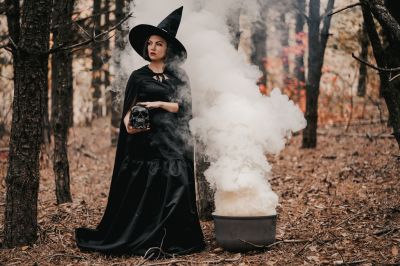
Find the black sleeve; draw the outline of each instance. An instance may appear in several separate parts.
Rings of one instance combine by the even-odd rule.
[[[123,121],[123,119],[129,110],[130,108],[134,103],[134,101],[138,92],[138,75],[136,72],[132,72],[130,76],[126,86],[124,99],[122,115],[121,121]]]

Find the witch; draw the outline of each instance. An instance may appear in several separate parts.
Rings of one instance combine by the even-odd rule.
[[[150,63],[132,72],[126,87],[114,166],[106,209],[100,222],[95,229],[85,228],[75,228],[76,245],[83,251],[94,251],[114,255],[139,255],[148,258],[155,258],[185,254],[201,251],[205,246],[203,234],[200,225],[196,205],[194,175],[193,144],[188,123],[192,116],[190,87],[187,75],[179,66],[187,57],[186,49],[180,41],[175,38],[181,19],[183,7],[180,7],[167,16],[157,27],[145,24],[137,25],[130,31],[129,40],[135,51]],[[131,121],[131,107],[137,105],[147,108],[149,116],[149,128],[133,128]]]

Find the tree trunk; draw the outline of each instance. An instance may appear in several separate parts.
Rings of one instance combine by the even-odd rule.
[[[364,97],[366,93],[366,89],[367,71],[367,67],[364,63],[360,63],[359,70],[359,75],[358,84],[357,95],[360,97]],[[362,32],[360,38],[361,51],[360,56],[364,61],[367,61],[368,55],[368,35],[364,22]]]
[[[296,24],[295,28],[296,40],[296,45],[298,46],[298,50],[295,56],[295,62],[294,73],[297,83],[298,93],[298,97],[300,97],[300,90],[304,89],[305,85],[305,78],[304,55],[305,52],[304,47],[304,27],[305,21],[304,17],[305,9],[305,0],[297,0],[298,7],[298,11],[296,14]]]
[[[331,16],[325,16],[323,20],[323,26],[320,33],[320,0],[310,0],[309,11],[309,31],[308,38],[309,46],[308,69],[308,74],[306,88],[306,112],[305,117],[307,121],[307,125],[303,132],[302,148],[315,148],[317,144],[318,109],[319,86],[322,73],[322,69],[326,45],[328,38],[331,19]],[[329,0],[325,14],[332,12],[334,5],[334,0]]]
[[[195,155],[195,165],[196,163],[195,172],[197,188],[197,206],[200,220],[212,220],[212,213],[215,209],[214,200],[214,193],[211,189],[208,182],[205,177],[204,172],[209,168],[210,164],[203,152],[204,151],[203,144],[196,138]]]
[[[118,32],[116,36],[115,46],[113,58],[113,67],[115,71],[115,76],[112,87],[110,91],[112,103],[111,114],[111,127],[112,129],[110,133],[111,135],[111,142],[114,147],[117,144],[118,138],[118,131],[122,114],[121,111],[122,107],[118,98],[119,93],[120,89],[126,81],[127,77],[121,69],[121,54],[125,47],[127,43],[124,39],[128,32],[124,27],[120,26],[118,28]],[[124,8],[124,0],[116,0],[116,21],[120,21],[125,17]]]
[[[54,137],[54,146],[53,169],[55,175],[56,193],[57,204],[68,202],[72,202],[70,190],[70,179],[68,155],[67,143],[68,139],[68,130],[71,116],[68,104],[71,100],[73,91],[72,72],[72,55],[70,51],[63,51],[61,50],[52,55],[52,125]],[[58,46],[71,40],[70,34],[72,31],[72,20],[71,18],[74,4],[74,0],[60,0],[55,2],[54,10],[52,14],[53,32],[53,36],[54,46]]]
[[[393,18],[385,8],[382,8],[383,1],[375,1],[361,0],[364,20],[375,58],[378,66],[384,68],[388,66],[391,67],[395,67],[392,65],[399,63],[397,58],[392,58],[390,57],[398,55],[398,49],[396,45],[400,40],[396,38],[396,34],[395,31],[399,30],[399,37],[400,35],[400,26],[397,21]],[[397,80],[390,82],[388,72],[380,71],[379,74],[381,82],[381,93],[386,103],[389,113],[389,123],[393,129],[393,134],[400,148],[400,82]],[[385,24],[386,26],[382,25],[389,40],[389,46],[386,52],[386,57],[372,16],[371,11],[377,12],[376,16],[380,17],[379,22]],[[378,8],[373,4],[377,4],[380,8]]]
[[[228,16],[228,18],[227,23],[231,37],[231,42],[237,51],[239,46],[241,33],[240,30],[240,12],[241,12],[240,8],[236,9]]]
[[[94,42],[92,46],[92,78],[91,85],[93,92],[92,96],[93,98],[93,110],[92,117],[97,118],[102,116],[102,107],[101,100],[102,96],[101,87],[101,72],[102,68],[101,51],[101,44]],[[94,30],[95,34],[99,34],[101,27],[101,16],[94,16]],[[93,15],[97,14],[101,12],[101,0],[93,0]]]
[[[267,73],[264,65],[267,54],[266,48],[267,42],[267,36],[266,31],[267,31],[265,18],[266,6],[265,4],[261,4],[260,13],[261,20],[258,20],[252,24],[252,31],[251,38],[253,47],[252,52],[250,56],[251,62],[255,65],[257,65],[262,73],[262,75],[257,83],[266,85],[267,79]]]
[[[110,57],[110,41],[108,38],[104,43],[103,52],[105,64],[104,67],[104,78],[103,82],[105,90],[106,104],[106,115],[110,114],[111,113],[112,105],[112,98],[110,92],[109,94],[110,78],[109,65],[111,64],[109,63]],[[103,9],[105,13],[105,23],[104,27],[106,28],[110,27],[110,0],[105,0],[104,7]]]
[[[20,9],[19,0],[5,0],[6,12],[8,28],[9,35],[13,42],[17,44],[19,42],[20,34],[20,27],[19,23],[20,19]]]
[[[288,84],[289,80],[289,59],[287,49],[289,45],[289,27],[286,21],[286,9],[285,12],[280,15],[280,19],[278,25],[279,25],[280,33],[281,54],[281,58],[283,69],[283,85],[285,88]]]
[[[6,199],[4,233],[4,244],[7,248],[32,243],[37,239],[37,203],[39,183],[39,154],[43,133],[42,127],[43,107],[42,91],[47,89],[48,57],[50,12],[52,1],[48,0],[40,1],[24,1],[21,14],[23,14],[21,21],[20,38],[16,44],[18,48],[13,47],[14,83],[13,113],[8,168],[6,179]],[[14,27],[18,23],[14,22]]]
[[[44,145],[42,151],[42,154],[41,158],[43,158],[43,155],[47,156],[47,155],[43,153],[47,153],[48,150],[51,142],[51,127],[49,117],[49,110],[48,112],[49,104],[48,106],[49,100],[49,91],[48,80],[46,80],[46,86],[42,88],[42,109],[43,107],[42,114],[42,145]]]

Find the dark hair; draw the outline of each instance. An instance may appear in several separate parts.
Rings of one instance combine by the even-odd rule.
[[[160,35],[156,35],[165,39],[167,47],[166,51],[166,55],[164,60],[165,64],[167,64],[176,61],[178,58],[179,60],[179,55],[175,54],[176,53],[174,50],[174,45],[166,38]],[[147,44],[150,38],[150,35],[146,40],[142,54],[144,59],[148,61],[152,61],[151,60],[148,53],[148,44]]]
[[[163,37],[161,38],[165,39],[166,43],[167,46],[165,59],[164,60],[166,64],[168,62],[171,61],[169,60],[174,58],[174,56],[173,51],[172,53],[173,48],[171,44],[167,39],[162,36],[158,35],[157,36]],[[148,61],[152,61],[151,60],[148,53],[148,42],[150,38],[150,36],[146,39],[145,43],[142,55],[143,55],[143,58]]]

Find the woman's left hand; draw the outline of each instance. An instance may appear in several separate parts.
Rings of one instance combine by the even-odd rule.
[[[173,112],[174,113],[178,112],[179,108],[179,107],[178,103],[172,102],[154,101],[150,101],[152,102],[138,102],[137,105],[143,106],[149,109],[160,108],[161,108],[169,112]]]
[[[138,102],[137,105],[143,106],[149,109],[161,108],[162,106],[162,102],[160,101],[152,101],[150,102]]]

